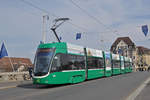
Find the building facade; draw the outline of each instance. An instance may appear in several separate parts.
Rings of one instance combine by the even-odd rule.
[[[19,72],[22,71],[27,71],[28,69],[28,67],[32,67],[33,66],[31,60],[28,58],[19,58],[13,57],[7,58],[9,57],[2,57],[4,58],[0,59],[0,72],[6,72],[19,71]]]
[[[133,59],[135,59],[136,49],[136,47],[134,43],[133,43],[129,37],[120,37],[116,39],[116,40],[112,45],[110,50],[112,53],[119,54],[123,56],[129,57]]]
[[[142,68],[143,67],[148,68],[146,67],[150,67],[150,49],[146,48],[142,46],[137,46],[136,49],[136,57],[135,61],[136,61],[135,65],[138,67]]]
[[[116,40],[112,45],[110,51],[113,53],[128,57],[132,58],[132,60],[134,64],[134,65],[137,69],[140,68],[144,69],[150,67],[150,49],[146,48],[142,46],[136,46],[129,37],[120,37],[116,39]]]

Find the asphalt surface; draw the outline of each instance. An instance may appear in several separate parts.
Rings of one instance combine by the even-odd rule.
[[[136,98],[135,100],[150,100],[150,81],[147,85],[146,83],[146,86]]]
[[[0,89],[0,100],[126,100],[128,96],[134,92],[149,76],[150,78],[150,72],[135,72],[133,73],[132,73],[121,75],[105,78],[98,79],[92,80],[77,84],[71,85],[66,85],[46,86],[37,86],[33,85],[31,81],[17,83],[16,87]],[[142,94],[139,95],[140,97],[135,99],[139,100],[150,100],[150,99],[141,99],[140,96]],[[149,85],[149,89],[150,91],[150,87]],[[147,92],[147,91],[148,90],[144,91]]]

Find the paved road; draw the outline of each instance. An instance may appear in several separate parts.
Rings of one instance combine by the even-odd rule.
[[[150,100],[150,81],[148,84],[147,83],[145,87],[141,92],[138,96],[137,96],[135,100]]]
[[[103,78],[94,80],[92,80],[77,84],[73,85],[69,85],[51,86],[40,86],[36,87],[35,85],[32,85],[30,81],[28,82],[18,83],[20,84],[16,86],[18,87],[12,88],[0,89],[0,100],[125,100],[130,94],[134,92],[136,88],[140,86],[149,76],[150,78],[150,73],[148,72],[136,72],[132,73],[121,75],[111,77],[107,78]]]

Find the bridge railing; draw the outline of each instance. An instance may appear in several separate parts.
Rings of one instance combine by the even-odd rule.
[[[25,71],[23,72],[6,72],[0,73],[0,81],[19,81],[26,80],[30,80],[29,72]]]

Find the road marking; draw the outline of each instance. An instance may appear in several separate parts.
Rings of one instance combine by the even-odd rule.
[[[8,86],[6,87],[0,87],[0,90],[5,89],[11,88],[15,88],[17,86]]]
[[[135,100],[136,98],[145,87],[148,83],[149,81],[150,83],[150,77],[148,78],[136,89],[124,100]]]

